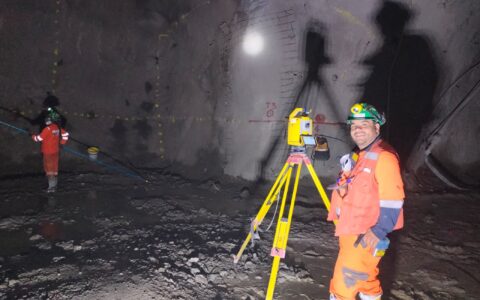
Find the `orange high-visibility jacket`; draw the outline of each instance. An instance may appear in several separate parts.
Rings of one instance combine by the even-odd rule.
[[[33,135],[32,138],[35,142],[42,142],[42,153],[47,154],[51,154],[59,152],[59,144],[67,144],[69,133],[63,129],[61,129],[61,140],[60,137],[60,131],[57,125],[52,123],[44,128],[39,135]]]
[[[332,195],[331,208],[328,217],[330,221],[337,220],[335,235],[337,236],[349,234],[363,234],[377,223],[380,213],[380,207],[402,207],[404,198],[403,183],[401,177],[398,156],[394,149],[387,143],[379,139],[366,151],[360,151],[358,159],[353,170],[348,175],[344,187],[333,191]],[[403,227],[403,208],[402,208],[396,224],[394,230],[399,229]]]

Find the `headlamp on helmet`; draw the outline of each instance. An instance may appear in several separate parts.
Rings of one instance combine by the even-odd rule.
[[[351,124],[353,120],[372,120],[376,123],[377,123],[381,126],[385,124],[386,122],[384,115],[379,113],[375,108],[375,107],[369,104],[365,103],[356,103],[351,107],[349,116],[348,116],[347,120],[347,124]]]
[[[60,121],[60,116],[53,108],[49,107],[47,110],[47,116],[45,120],[46,122],[48,119],[52,122],[56,122]]]

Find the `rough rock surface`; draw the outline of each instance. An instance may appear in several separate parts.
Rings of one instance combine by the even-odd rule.
[[[193,182],[176,175],[166,173],[148,175],[150,183],[135,182],[117,176],[96,174],[68,174],[60,176],[60,188],[56,194],[46,194],[43,190],[45,182],[44,177],[20,178],[0,181],[3,196],[0,203],[0,299],[264,299],[271,266],[270,251],[276,223],[267,231],[275,207],[270,211],[261,227],[260,237],[252,248],[247,248],[239,263],[234,264],[232,258],[248,233],[250,219],[256,215],[270,186],[263,186],[253,191],[249,198],[241,198],[242,189],[249,184],[238,179],[226,178],[214,181],[217,188],[212,188],[211,182]],[[479,292],[479,279],[477,272],[479,266],[480,246],[476,216],[480,204],[478,195],[431,194],[427,195],[411,194],[406,203],[406,229],[393,237],[393,244],[382,264],[381,273],[387,299],[407,300],[420,299],[474,299]],[[327,299],[329,281],[336,254],[336,240],[332,237],[333,226],[325,221],[326,213],[316,191],[307,184],[299,190],[285,261],[281,263],[275,291],[275,299]],[[450,200],[458,204],[456,210],[449,207]]]

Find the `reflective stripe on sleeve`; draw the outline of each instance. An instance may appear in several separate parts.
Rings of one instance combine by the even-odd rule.
[[[399,209],[403,207],[404,200],[380,200],[380,207],[387,208],[395,208]]]
[[[38,135],[34,137],[35,141],[39,142],[37,141],[43,141],[43,138],[39,135]]]

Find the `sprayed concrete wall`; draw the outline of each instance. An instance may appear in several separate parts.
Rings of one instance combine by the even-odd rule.
[[[60,102],[58,108],[67,120],[66,127],[81,144],[73,142],[71,146],[84,152],[86,145],[95,145],[111,155],[144,168],[171,167],[193,177],[207,177],[225,174],[251,179],[274,177],[283,164],[288,152],[285,139],[286,117],[295,106],[307,107],[315,122],[314,133],[327,136],[330,147],[330,160],[315,162],[315,168],[321,177],[334,177],[338,170],[337,159],[351,148],[344,120],[352,103],[362,100],[375,104],[386,113],[388,124],[382,133],[399,150],[404,166],[414,172],[423,165],[426,148],[463,180],[474,182],[480,178],[477,168],[480,158],[474,146],[478,138],[478,77],[480,4],[476,1],[306,1],[106,1],[86,4],[82,1],[2,1],[0,29],[0,64],[2,120],[23,128],[36,129],[27,119],[35,119],[48,92],[55,94]],[[3,173],[25,172],[38,162],[38,150],[23,134],[13,134],[11,129],[1,128],[2,135],[12,142],[1,145],[2,160],[7,163]],[[264,37],[264,51],[256,56],[248,56],[242,49],[244,35],[253,30]],[[64,157],[65,167],[80,165],[75,157]]]

